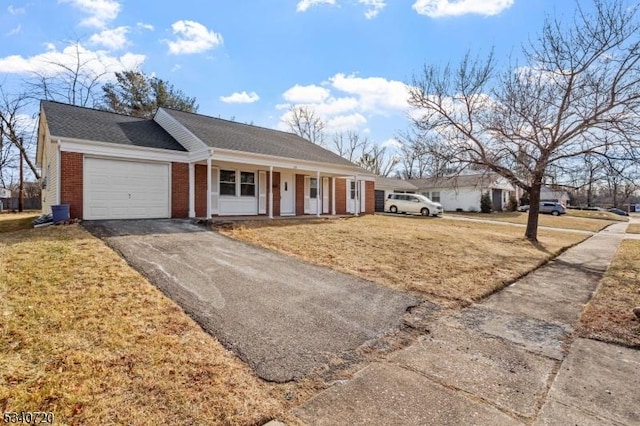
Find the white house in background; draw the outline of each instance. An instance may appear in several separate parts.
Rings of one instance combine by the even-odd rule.
[[[433,201],[441,203],[445,211],[480,211],[480,201],[482,194],[489,193],[492,201],[492,210],[501,211],[507,208],[511,196],[517,197],[516,188],[503,177],[493,174],[474,174],[449,177],[436,177],[424,179],[412,179],[408,182],[417,188],[415,192],[425,195]]]
[[[541,189],[540,198],[541,201],[554,201],[559,202],[565,205],[565,206],[569,205],[570,196],[567,192],[560,189],[554,189],[544,185]]]
[[[406,180],[401,179],[376,176],[375,183],[375,212],[384,212],[384,202],[390,193],[416,193],[417,189],[413,184]]]

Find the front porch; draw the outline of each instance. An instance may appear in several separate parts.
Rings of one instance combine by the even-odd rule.
[[[211,156],[203,160],[189,163],[189,204],[188,217],[193,218],[250,218],[307,217],[312,215],[318,217],[333,217],[373,213],[374,182],[369,175],[349,174],[330,166],[311,167],[300,163],[287,167],[280,161],[264,162],[235,157],[230,159]]]

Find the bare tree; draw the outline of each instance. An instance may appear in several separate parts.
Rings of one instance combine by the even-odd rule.
[[[332,139],[333,145],[332,147],[335,152],[342,157],[352,162],[355,162],[369,146],[369,142],[367,138],[362,136],[356,131],[347,131],[345,132],[338,132],[333,135]]]
[[[26,81],[27,92],[34,98],[38,100],[42,99],[63,102],[74,105],[93,107],[98,103],[101,85],[109,74],[104,64],[93,55],[88,54],[81,45],[79,41],[69,43],[69,49],[65,49],[66,60],[46,62],[46,70],[34,72],[31,78]]]
[[[8,168],[12,170],[16,168],[17,159],[21,154],[24,160],[36,179],[40,178],[38,171],[30,157],[30,150],[34,142],[30,129],[24,128],[25,109],[28,103],[28,95],[11,96],[5,93],[0,88],[0,154],[7,159],[7,163],[0,165]],[[3,167],[1,169],[4,181],[6,171]]]
[[[290,107],[290,114],[286,123],[289,127],[290,131],[305,139],[317,145],[324,146],[324,130],[325,126],[323,121],[320,116],[316,114],[312,107],[308,106],[301,106],[299,105]]]
[[[640,30],[637,20],[638,5],[628,5],[622,0],[594,0],[594,13],[587,13],[579,3],[573,20],[570,25],[556,18],[547,19],[538,38],[522,47],[526,66],[513,66],[501,73],[496,72],[496,65],[492,53],[485,59],[472,59],[468,54],[457,68],[426,66],[410,87],[410,104],[421,114],[413,120],[414,127],[428,134],[436,134],[443,137],[430,139],[429,151],[460,170],[473,165],[481,166],[504,177],[529,193],[531,206],[525,236],[532,241],[537,241],[540,189],[551,168],[561,169],[566,164],[589,153],[602,157],[619,156],[638,159],[640,129],[637,120],[640,109]]]
[[[431,145],[423,134],[416,132],[407,131],[399,135],[397,138],[401,143],[400,154],[397,162],[402,165],[402,177],[406,179],[420,179],[428,177],[441,176],[447,173],[447,168],[448,162],[444,160],[438,155],[433,155],[430,149]]]
[[[389,155],[386,147],[382,147],[374,143],[370,148],[363,152],[361,156],[357,161],[356,164],[376,175],[387,177],[392,172],[399,161],[398,157],[393,155]]]

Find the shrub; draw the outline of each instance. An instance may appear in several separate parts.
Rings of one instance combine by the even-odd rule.
[[[517,211],[518,203],[518,201],[515,196],[510,196],[508,206],[508,211],[514,212]]]
[[[490,213],[492,210],[492,203],[491,198],[488,192],[483,194],[482,194],[480,202],[480,208],[482,213]]]

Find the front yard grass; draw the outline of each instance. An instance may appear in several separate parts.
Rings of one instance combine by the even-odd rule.
[[[579,329],[581,336],[640,348],[640,322],[631,311],[636,307],[640,307],[640,240],[623,240],[613,261],[600,284],[594,296],[586,307],[582,315]]]
[[[9,232],[26,229],[33,228],[32,221],[40,215],[38,212],[24,212],[22,213],[4,213],[0,214],[0,233]]]
[[[57,424],[123,424],[144,425],[167,424],[260,424],[274,418],[289,421],[284,395],[288,385],[271,385],[259,380],[248,367],[203,330],[178,307],[104,244],[76,224],[4,233],[0,238],[0,401],[1,411],[52,411]]]
[[[603,221],[604,217],[599,218],[576,216],[570,213],[560,216],[556,216],[544,214],[539,214],[539,226],[595,232],[599,231],[610,225],[619,221],[617,216],[607,212],[601,212],[612,216]],[[528,212],[500,212],[488,214],[474,213],[466,213],[446,213],[445,216],[450,214],[482,220],[492,220],[518,224],[527,225],[528,216]]]
[[[492,293],[548,260],[566,248],[584,240],[588,236],[574,233],[539,230],[540,245],[534,245],[523,238],[524,229],[481,223],[454,221],[432,218],[370,215],[362,217],[313,223],[285,222],[255,222],[239,224],[237,228],[221,230],[226,235],[299,257],[310,262],[327,266],[398,289],[415,292],[434,300],[467,302],[477,300]]]
[[[636,234],[640,234],[640,224],[634,223],[633,224],[629,224],[627,229],[626,232],[629,233]]]

